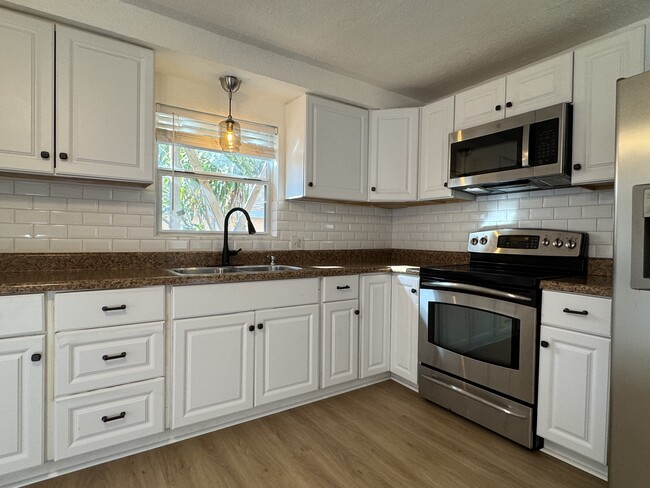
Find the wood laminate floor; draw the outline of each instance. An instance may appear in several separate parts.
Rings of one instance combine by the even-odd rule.
[[[531,452],[479,426],[424,400],[415,393],[391,380],[379,384],[185,441],[32,485],[36,488],[119,488],[307,487],[374,487],[498,488],[555,487],[578,488],[606,487],[607,483],[540,452]]]

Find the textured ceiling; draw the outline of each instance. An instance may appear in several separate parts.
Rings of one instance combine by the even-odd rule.
[[[426,102],[553,54],[600,35],[650,16],[650,0],[314,0],[182,0],[121,0],[127,3],[293,58]]]

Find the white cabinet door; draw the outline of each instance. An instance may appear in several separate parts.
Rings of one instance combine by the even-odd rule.
[[[417,383],[417,331],[419,316],[419,276],[396,275],[392,277],[391,321],[391,359],[390,372],[414,384]]]
[[[0,77],[0,170],[36,173],[53,173],[53,102],[54,24],[7,10],[0,10],[0,64],[3,68]]]
[[[455,97],[455,117],[454,130],[459,130],[502,119],[505,117],[505,95],[506,81],[505,76],[497,79],[477,86],[456,94]]]
[[[391,274],[386,274],[361,275],[360,316],[360,378],[364,378],[390,370],[390,322],[391,300]]]
[[[368,123],[369,116],[367,110],[335,101],[309,95],[304,95],[286,105],[286,198],[312,197],[333,200],[367,201],[367,175]]]
[[[358,300],[342,301],[323,303],[322,336],[321,342],[322,346],[322,386],[326,387],[350,381],[358,378],[358,348],[359,334],[358,329],[359,305]]]
[[[38,465],[43,462],[44,385],[43,368],[43,359],[31,356],[43,353],[44,336],[34,336],[21,338],[0,340],[0,389],[2,396],[0,403],[0,475]]]
[[[113,39],[62,26],[57,26],[56,54],[57,58],[56,92],[57,114],[56,119],[57,173],[99,179],[145,182],[153,182],[153,51]]]
[[[427,105],[421,109],[420,140],[418,184],[418,200],[448,199],[449,198],[474,199],[475,197],[469,193],[453,191],[446,187],[449,175],[449,134],[454,131],[454,97],[452,96]]]
[[[319,343],[319,305],[307,305],[303,306],[259,311],[255,313],[255,320],[258,327],[255,340],[255,405],[260,405],[287,398],[318,389]]]
[[[608,398],[610,347],[609,339],[542,325],[540,339],[549,345],[540,349],[538,418],[537,431],[538,435],[600,463],[606,463],[606,444],[608,420]]]
[[[419,108],[402,108],[400,109],[376,110],[370,112],[369,158],[368,166],[369,176],[369,185],[368,201],[412,201],[416,200],[419,127]]]
[[[253,383],[254,331],[249,330],[254,324],[254,312],[188,319],[173,321],[173,352],[172,361],[173,379],[172,402],[172,429],[253,407]]]
[[[506,81],[506,116],[508,117],[564,102],[571,102],[572,98],[573,78],[573,53],[569,52],[533,65],[508,75]]]
[[[615,171],[616,79],[640,74],[644,69],[644,25],[611,37],[607,37],[579,48],[575,52],[574,91],[573,160],[572,185],[614,181]]]

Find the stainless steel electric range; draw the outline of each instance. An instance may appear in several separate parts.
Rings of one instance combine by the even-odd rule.
[[[498,229],[469,234],[468,250],[470,254],[470,265],[420,268],[419,368],[419,392],[425,398],[457,413],[531,449],[540,447],[540,440],[535,434],[538,360],[537,355],[540,321],[541,279],[586,274],[588,234],[563,231],[532,229]]]

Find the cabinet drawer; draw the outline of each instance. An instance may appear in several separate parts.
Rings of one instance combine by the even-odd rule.
[[[158,379],[71,396],[55,400],[54,415],[54,459],[58,460],[115,445],[157,433],[162,432],[164,427],[163,414],[163,401],[164,379]]]
[[[348,275],[346,276],[335,276],[322,278],[322,302],[345,300],[357,299],[359,295],[359,275]]]
[[[40,294],[33,295],[22,295],[4,296],[0,297],[0,337],[4,337],[37,333],[42,333],[44,329],[44,295]]]
[[[55,330],[61,330],[82,329],[136,323],[160,321],[164,319],[164,286],[144,288],[61,293],[55,295]]]
[[[542,298],[542,313],[541,320],[543,324],[607,337],[611,336],[611,299],[607,298],[551,291],[543,291]]]
[[[57,333],[55,341],[55,392],[56,396],[98,389],[163,376],[164,372],[164,353],[163,322],[134,326],[126,326]]]

